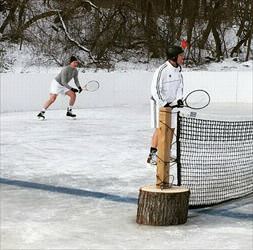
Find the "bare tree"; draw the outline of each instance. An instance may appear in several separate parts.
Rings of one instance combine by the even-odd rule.
[[[236,22],[239,27],[237,34],[238,38],[238,42],[234,47],[231,52],[230,56],[233,57],[235,53],[238,54],[243,44],[247,46],[247,51],[246,55],[245,60],[248,60],[249,58],[250,51],[252,50],[251,45],[252,38],[253,32],[253,5],[252,1],[248,0],[243,0],[245,1],[240,1],[237,5],[235,18]]]
[[[212,60],[220,60],[224,57],[233,56],[244,50],[246,61],[250,58],[252,52],[253,12],[252,0],[231,1],[227,0],[109,0],[29,0],[0,0],[0,41],[1,45],[0,56],[5,54],[5,49],[12,45],[18,45],[21,50],[24,46],[30,48],[37,58],[45,56],[45,60],[53,61],[58,64],[64,64],[64,57],[73,54],[79,55],[85,65],[92,63],[99,67],[111,67],[117,60],[127,60],[133,56],[136,60],[147,61],[151,58],[165,58],[167,47],[173,44],[179,44],[183,37],[187,39],[189,46],[187,50],[189,61],[196,64],[202,63],[207,56]],[[237,43],[229,47],[226,40],[226,33],[234,25],[238,27],[237,38]]]

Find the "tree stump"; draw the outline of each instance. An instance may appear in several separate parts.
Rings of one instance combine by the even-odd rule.
[[[177,186],[166,189],[160,189],[155,186],[147,186],[140,188],[138,203],[137,217],[136,221],[138,224],[153,225],[159,226],[174,225],[182,224],[186,223],[188,214],[188,206],[189,202],[190,190],[187,188],[181,186],[179,187]]]

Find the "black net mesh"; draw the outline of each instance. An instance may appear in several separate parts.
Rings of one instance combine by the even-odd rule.
[[[205,120],[187,117],[183,117],[179,113],[178,118],[177,146],[178,150],[177,154],[178,170],[178,183],[191,189],[190,206],[200,206],[216,204],[228,200],[241,197],[253,192],[253,121],[221,121]]]

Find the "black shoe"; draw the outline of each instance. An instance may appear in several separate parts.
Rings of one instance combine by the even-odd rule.
[[[72,110],[68,109],[66,115],[68,117],[70,117],[75,118],[76,116],[76,114],[74,114],[73,115]]]
[[[147,162],[148,164],[153,165],[157,165],[157,157],[156,152],[151,152],[148,157]]]
[[[46,112],[42,111],[37,115],[38,119],[44,120],[45,118],[45,113]]]

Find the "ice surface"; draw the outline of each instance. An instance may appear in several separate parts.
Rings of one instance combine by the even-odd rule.
[[[66,119],[64,110],[51,110],[46,113],[47,121],[38,121],[35,112],[5,113],[1,115],[1,239],[0,249],[185,249],[253,249],[252,196],[208,208],[189,210],[189,217],[187,223],[179,226],[163,227],[156,227],[139,225],[135,223],[137,207],[137,200],[139,188],[147,184],[155,184],[155,169],[146,166],[146,160],[149,149],[152,131],[149,126],[149,106],[142,105],[136,107],[122,106],[115,108],[94,108],[74,110],[77,115],[77,120]],[[229,116],[235,119],[252,119],[252,104],[239,105],[212,106],[196,115],[220,117]]]

